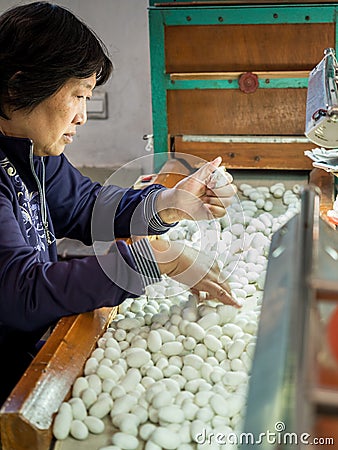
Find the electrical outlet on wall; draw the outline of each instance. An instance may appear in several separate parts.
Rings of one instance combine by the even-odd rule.
[[[94,90],[91,100],[87,102],[87,115],[88,119],[107,119],[108,117],[107,98],[107,93],[105,92],[95,92]]]

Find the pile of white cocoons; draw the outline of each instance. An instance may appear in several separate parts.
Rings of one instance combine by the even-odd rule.
[[[188,288],[167,277],[159,283],[147,287],[145,294],[138,298],[124,301],[117,316],[103,335],[85,365],[84,372],[74,383],[70,400],[62,404],[55,418],[53,428],[54,437],[60,441],[70,436],[79,440],[85,440],[90,434],[104,433],[106,419],[111,420],[115,430],[111,436],[107,436],[107,446],[92,450],[178,449],[182,450],[205,449],[226,449],[234,447],[220,444],[211,439],[206,445],[197,438],[202,432],[206,436],[221,434],[238,433],[242,431],[251,366],[253,360],[267,264],[267,258],[272,234],[299,211],[299,185],[287,190],[282,182],[269,187],[253,187],[247,184],[239,185],[241,200],[235,199],[224,217],[216,220],[199,222],[183,221],[160,238],[170,240],[178,240],[207,252],[214,256],[235,297],[244,305],[239,309],[212,300],[204,301],[192,295]]]

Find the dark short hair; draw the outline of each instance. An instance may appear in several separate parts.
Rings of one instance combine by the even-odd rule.
[[[83,22],[67,9],[48,2],[38,1],[9,9],[0,16],[0,116],[8,119],[3,108],[7,105],[15,110],[24,109],[32,109],[44,100],[55,93],[71,78],[88,78],[95,74],[97,78],[97,86],[105,83],[110,77],[112,70],[112,63],[108,55],[107,48],[94,32]]]

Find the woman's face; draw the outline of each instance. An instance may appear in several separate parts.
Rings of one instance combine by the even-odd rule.
[[[64,150],[66,145],[71,143],[76,132],[76,127],[85,123],[87,119],[86,104],[87,99],[90,99],[96,83],[96,74],[86,79],[73,78],[67,81],[63,87],[56,93],[42,102],[31,111],[23,110],[13,111],[9,121],[2,121],[1,128],[6,135],[10,136],[30,138],[34,144],[34,154],[40,156],[56,156],[61,154]]]

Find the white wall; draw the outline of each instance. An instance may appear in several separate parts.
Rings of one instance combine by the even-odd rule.
[[[143,135],[152,133],[151,112],[150,74],[147,0],[56,0],[52,2],[65,6],[86,22],[101,38],[105,43],[110,53],[114,66],[114,72],[111,80],[102,89],[108,92],[108,120],[88,120],[87,124],[78,128],[76,139],[72,145],[65,151],[67,155],[75,165],[80,166],[114,167],[136,159],[146,154]],[[8,8],[28,1],[12,0],[0,0],[0,12]],[[145,158],[140,163],[146,173],[150,170],[151,158]]]

